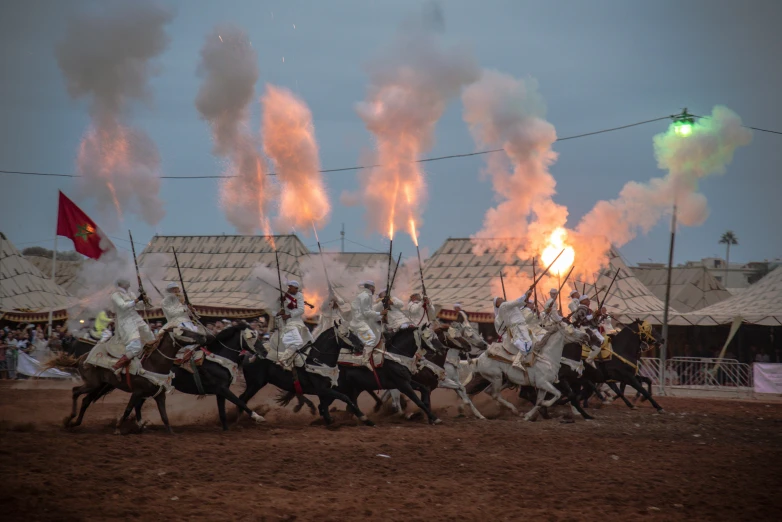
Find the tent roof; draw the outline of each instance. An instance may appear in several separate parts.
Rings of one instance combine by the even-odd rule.
[[[76,294],[76,290],[83,284],[79,277],[83,264],[83,260],[75,261],[64,261],[58,258],[57,263],[55,277],[55,283],[68,292],[72,294]],[[25,255],[24,258],[41,271],[45,277],[50,277],[53,259],[34,255]]]
[[[740,317],[747,323],[771,326],[777,326],[782,325],[782,267],[779,267],[739,294],[702,309],[682,315],[692,324],[705,325],[715,325],[731,323],[736,317]]]
[[[250,284],[254,267],[260,265],[276,267],[275,249],[266,236],[154,236],[139,257],[139,266],[158,265],[162,262],[165,269],[163,281],[180,281],[172,251],[173,247],[176,251],[189,299],[194,305],[249,309],[264,309],[270,303],[262,303],[259,293],[250,291],[255,285]],[[283,278],[300,278],[298,258],[308,252],[299,239],[295,235],[274,236]]]
[[[618,250],[612,247],[608,254],[609,260],[609,265],[600,271],[595,282],[589,281],[577,281],[577,288],[582,289],[585,282],[588,294],[594,298],[595,294],[594,283],[596,283],[600,296],[610,313],[616,316],[632,319],[646,320],[654,324],[662,324],[664,303],[647,288],[622,259]],[[670,309],[669,322],[674,325],[674,312]],[[604,295],[610,285],[610,296],[606,299]],[[611,287],[612,281],[618,270],[619,274]]]
[[[21,311],[44,312],[66,308],[73,298],[70,294],[45,275],[22,255],[9,240],[0,238],[0,311]]]
[[[694,267],[677,267],[672,269],[671,280],[671,308],[682,313],[698,310],[717,303],[731,297],[731,293],[718,282],[705,267],[700,266]],[[632,270],[637,278],[659,299],[663,301],[665,297],[667,277],[667,267],[633,267]]]
[[[189,298],[193,304],[205,307],[260,310],[267,308],[271,304],[264,301],[260,292],[254,291],[258,284],[253,275],[254,267],[261,265],[275,269],[276,261],[274,248],[266,236],[154,236],[139,258],[140,266],[159,266],[162,260],[165,271],[161,278],[165,281],[180,281],[171,248],[176,248],[177,255]],[[283,279],[301,279],[300,262],[304,256],[317,256],[321,254],[310,252],[295,235],[282,235],[275,238]],[[386,253],[323,252],[325,256],[335,257],[349,268],[359,268],[378,260],[386,260]]]

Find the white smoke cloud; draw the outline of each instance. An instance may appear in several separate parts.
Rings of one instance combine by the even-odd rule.
[[[357,112],[375,138],[377,151],[371,161],[381,166],[362,172],[359,177],[361,185],[360,198],[366,208],[368,229],[389,236],[389,230],[409,230],[412,219],[420,229],[423,207],[427,197],[425,177],[420,164],[415,163],[432,145],[436,123],[442,115],[448,100],[458,95],[462,87],[478,78],[478,69],[470,54],[461,48],[444,48],[437,35],[432,29],[442,25],[442,14],[436,9],[430,10],[428,18],[411,20],[400,29],[392,45],[368,65],[370,84],[366,101],[357,105]],[[348,196],[343,196],[344,203],[355,199]]]
[[[163,204],[159,197],[160,183],[159,175],[160,161],[155,144],[142,130],[130,127],[126,121],[128,106],[133,101],[150,101],[149,79],[156,71],[152,61],[166,49],[169,40],[164,28],[174,18],[171,12],[150,2],[141,1],[130,4],[123,4],[112,10],[82,14],[70,20],[64,40],[57,46],[55,53],[70,95],[73,99],[87,98],[90,103],[91,124],[82,141],[78,158],[78,168],[82,176],[80,187],[84,196],[95,198],[101,210],[112,209],[110,216],[122,218],[125,211],[135,213],[151,224],[157,224],[164,216]]]
[[[669,171],[665,177],[651,179],[645,183],[631,181],[624,186],[616,199],[598,202],[591,211],[584,216],[576,229],[580,263],[586,263],[596,270],[602,264],[611,245],[620,247],[636,237],[638,233],[646,233],[665,215],[670,212],[675,201],[677,208],[677,219],[680,224],[688,226],[697,226],[703,223],[710,214],[705,196],[699,192],[699,181],[711,175],[724,173],[737,148],[748,144],[752,137],[751,131],[743,127],[740,117],[726,107],[716,106],[710,117],[697,119],[690,137],[676,136],[673,125],[665,132],[654,136],[654,148],[659,168]]]
[[[274,196],[267,178],[267,167],[258,147],[257,139],[251,131],[249,125],[250,105],[253,99],[259,72],[256,54],[245,31],[233,25],[224,24],[216,26],[208,36],[201,50],[201,59],[198,69],[202,82],[195,103],[201,117],[210,124],[214,142],[214,154],[227,160],[228,164],[224,174],[233,177],[223,180],[221,186],[220,201],[227,218],[241,234],[251,234],[259,229],[263,231],[267,204]]]
[[[499,204],[486,212],[482,229],[475,235],[474,247],[479,254],[491,250],[506,250],[509,255],[515,254],[522,258],[533,257],[542,250],[554,229],[564,226],[568,215],[566,207],[555,203],[552,198],[556,193],[556,182],[548,168],[556,161],[557,155],[551,148],[556,139],[556,133],[552,124],[545,120],[545,107],[534,80],[520,80],[496,71],[486,70],[478,81],[466,88],[462,96],[464,107],[464,119],[469,126],[477,145],[482,148],[503,148],[505,152],[486,155],[487,166],[485,172],[490,177]]]

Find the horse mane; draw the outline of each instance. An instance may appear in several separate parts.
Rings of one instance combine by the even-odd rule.
[[[556,326],[546,331],[546,333],[536,344],[536,346],[544,347],[550,338],[553,334],[558,332],[560,327]]]

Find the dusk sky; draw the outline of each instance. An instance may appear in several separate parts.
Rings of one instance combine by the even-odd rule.
[[[479,67],[536,80],[558,138],[669,116],[686,107],[694,114],[710,114],[714,105],[724,105],[739,115],[746,125],[782,131],[782,66],[782,3],[777,0],[602,1],[529,2],[521,1],[440,1],[444,18],[443,39],[472,53]],[[306,102],[313,114],[322,168],[329,169],[365,164],[374,141],[355,109],[367,93],[367,67],[391,41],[399,24],[427,4],[419,1],[232,1],[185,0],[164,2],[175,14],[166,28],[169,44],[154,62],[158,71],[149,83],[149,101],[132,105],[126,120],[149,135],[159,150],[162,176],[220,175],[226,164],[212,153],[212,135],[194,104],[202,79],[196,74],[202,45],[217,23],[230,22],[246,31],[258,56],[260,74],[252,104],[252,131],[260,128],[260,97],[266,83],[287,87]],[[76,174],[76,154],[90,120],[87,101],[71,99],[54,51],[65,35],[69,17],[108,3],[82,0],[4,0],[0,6],[0,170]],[[81,196],[78,179],[0,174],[0,228],[20,249],[30,245],[53,246],[58,189],[66,193],[114,237],[125,238],[130,227],[137,241],[146,242],[154,235],[208,235],[237,233],[218,205],[218,180],[163,180],[160,193],[166,215],[154,228],[132,214],[119,223],[100,214],[94,200]],[[725,255],[718,237],[728,229],[735,231],[740,243],[730,251],[733,262],[781,257],[782,135],[754,131],[750,144],[738,149],[725,174],[705,178],[700,186],[712,212],[703,226],[680,229],[676,249],[676,262]],[[667,120],[554,144],[559,160],[550,168],[557,182],[556,202],[569,207],[568,226],[575,226],[598,200],[615,198],[625,183],[663,176],[654,158],[653,137],[667,128]],[[468,237],[480,230],[485,212],[496,203],[490,182],[482,177],[483,156],[424,163],[429,190],[420,231],[421,244],[432,253],[447,237]],[[366,230],[363,208],[342,206],[339,195],[358,188],[357,171],[324,174],[332,206],[331,219],[319,235],[328,248],[337,248],[341,225],[345,223],[348,250],[386,249],[387,239]],[[434,146],[424,157],[474,152],[476,146],[465,123],[461,98],[454,97],[436,128]],[[664,217],[652,230],[620,248],[630,263],[667,260],[669,217]],[[395,244],[414,256],[410,238],[403,235]],[[72,248],[70,240],[60,238],[59,250]],[[304,244],[314,247],[314,238],[302,233]]]

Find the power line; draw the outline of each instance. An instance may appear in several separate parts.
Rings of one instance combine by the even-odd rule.
[[[773,130],[765,129],[747,125],[741,125],[742,127],[758,131],[770,133],[775,134],[782,135],[782,132]],[[707,119],[712,117],[710,116],[702,116],[693,114],[691,115],[698,118],[702,118]]]
[[[572,136],[563,137],[556,140],[557,142],[575,139],[619,130],[672,118],[670,115],[658,118],[652,119],[612,128],[595,131]],[[417,160],[414,163],[422,163],[475,156],[505,151],[503,148],[495,149],[458,154],[454,154]],[[82,176],[78,174],[48,173],[25,171],[0,170],[0,173],[9,174],[73,178]],[[320,173],[331,173],[360,170],[380,167],[382,165],[376,164],[368,165],[319,170]],[[230,178],[236,176],[216,175],[200,175],[198,176],[161,176],[160,179],[213,179]],[[277,174],[272,172],[267,174],[273,176]]]
[[[362,244],[347,238],[345,238],[345,240],[351,243],[376,252],[384,252],[378,249]]]

